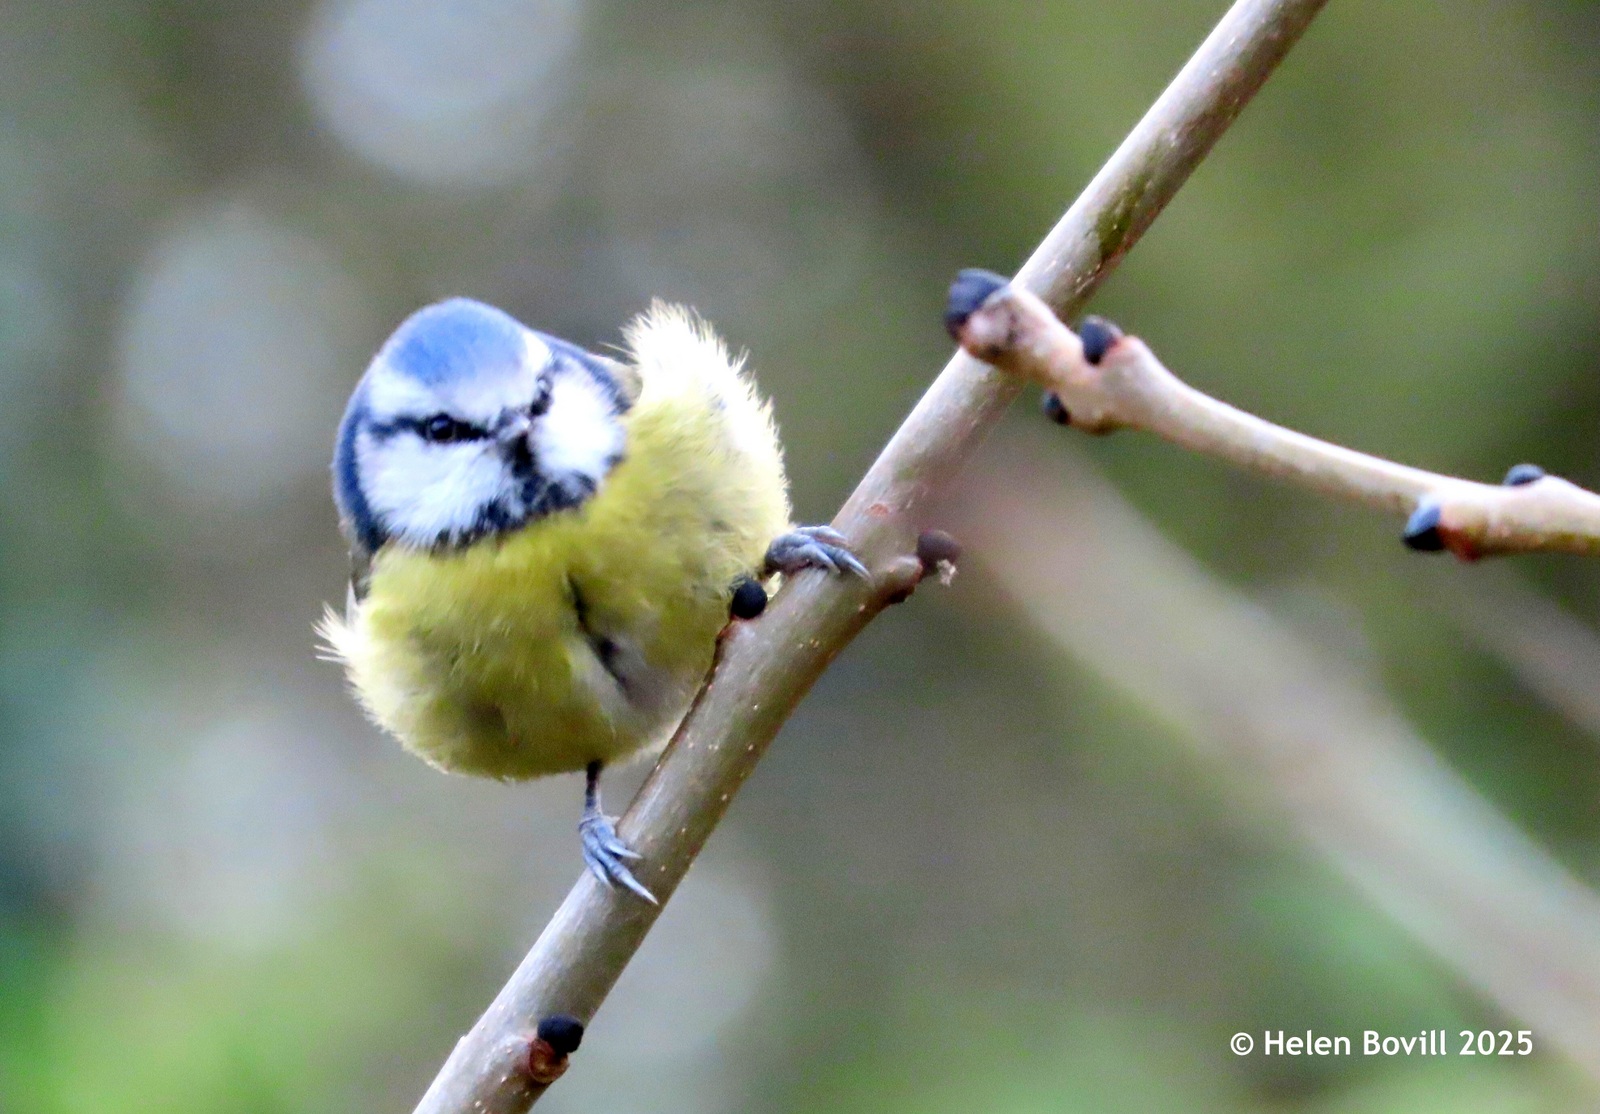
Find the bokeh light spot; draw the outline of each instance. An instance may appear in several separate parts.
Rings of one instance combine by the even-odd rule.
[[[171,491],[207,507],[243,513],[311,473],[325,468],[342,399],[364,364],[370,317],[361,290],[323,246],[307,235],[239,202],[193,214],[168,229],[150,249],[128,295],[120,339],[117,423],[131,448],[157,465]]]
[[[529,170],[548,149],[548,125],[565,92],[582,22],[580,0],[327,0],[314,13],[303,42],[302,79],[315,110],[342,142],[368,160],[416,183],[433,186],[499,184]]]

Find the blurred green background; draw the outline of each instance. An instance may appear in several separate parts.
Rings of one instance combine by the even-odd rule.
[[[325,468],[343,399],[386,332],[418,303],[459,292],[496,302],[536,327],[600,347],[653,295],[693,302],[752,358],[784,429],[799,518],[826,521],[951,350],[938,322],[945,284],[958,266],[1015,269],[1225,9],[1218,0],[622,4],[595,0],[324,0],[315,3],[0,1],[0,1017],[0,1108],[7,1112],[406,1111],[578,876],[575,780],[508,787],[437,775],[363,723],[332,665],[314,659],[312,622],[345,588]],[[1554,1054],[1511,1061],[1265,1060],[1226,1052],[1233,1031],[1517,1027],[1270,820],[1235,809],[1226,775],[1022,625],[976,568],[885,616],[836,664],[785,731],[595,1024],[575,1068],[544,1103],[550,1111],[1530,1111],[1581,1109],[1583,1091]],[[1412,463],[1490,480],[1525,458],[1591,487],[1600,482],[1600,6],[1582,2],[1336,0],[1096,302],[1201,388],[1292,426]],[[1581,878],[1600,875],[1600,750],[1582,728],[1535,698],[1500,656],[1443,618],[1393,522],[1241,476],[1147,438],[1075,439],[1175,541],[1370,669],[1449,763]],[[1518,559],[1515,574],[1586,621],[1600,617],[1600,566],[1571,558]]]

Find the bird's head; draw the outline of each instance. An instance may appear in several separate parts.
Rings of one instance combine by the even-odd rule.
[[[630,402],[612,364],[565,342],[532,331],[499,309],[469,299],[456,298],[422,308],[406,319],[380,349],[353,394],[340,427],[333,464],[335,498],[353,544],[370,553],[389,541],[416,547],[457,547],[492,533],[515,529],[543,515],[578,506],[595,492],[625,452],[622,418]]]

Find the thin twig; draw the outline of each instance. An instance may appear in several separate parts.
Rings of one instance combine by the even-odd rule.
[[[1094,433],[1130,428],[1151,432],[1190,450],[1221,457],[1239,466],[1408,517],[1404,538],[1414,549],[1448,549],[1464,558],[1544,550],[1600,556],[1600,495],[1526,465],[1512,470],[1502,485],[1487,485],[1406,466],[1312,438],[1238,410],[1189,386],[1164,367],[1142,341],[1094,318],[1084,324],[1082,337],[1064,325],[1045,303],[1027,290],[979,272],[964,272],[954,285],[947,322],[966,351],[1040,385],[1056,396],[1054,411],[1059,419]]]
[[[645,856],[635,871],[660,899],[668,899],[765,748],[825,667],[880,609],[908,594],[921,577],[922,563],[912,556],[924,504],[952,475],[1021,389],[1014,379],[959,353],[945,368],[878,458],[834,522],[873,572],[872,584],[806,573],[787,585],[757,623],[735,625],[723,642],[718,664],[665,754],[618,825],[621,836]],[[1019,281],[1043,295],[1062,313],[1074,312],[1125,255],[1297,40],[1326,0],[1238,0],[1019,273]],[[590,1020],[652,925],[660,909],[583,876],[473,1031],[460,1041],[418,1107],[418,1114],[513,1114],[526,1109],[542,1092],[523,1067],[536,1020],[557,1013]]]
[[[1131,695],[1224,770],[1228,787],[1275,807],[1295,831],[1408,931],[1500,1007],[1530,1026],[1535,1052],[1558,1049],[1600,1081],[1600,900],[1444,764],[1386,698],[1348,661],[1296,633],[1255,601],[1225,586],[1156,530],[1073,453],[1055,452],[1045,461],[1030,439],[999,454],[961,484],[950,509],[953,525],[973,536],[969,551],[1019,605],[1019,614],[1111,685]]]

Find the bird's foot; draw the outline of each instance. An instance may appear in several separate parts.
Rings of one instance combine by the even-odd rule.
[[[870,577],[867,568],[851,553],[843,536],[828,526],[800,527],[773,540],[765,556],[765,572],[791,574],[815,567],[836,574],[847,572],[865,579]]]
[[[652,904],[660,904],[653,894],[637,880],[627,864],[643,857],[624,843],[616,832],[614,818],[605,815],[596,809],[586,809],[578,825],[584,861],[596,878],[608,886],[621,885]]]

